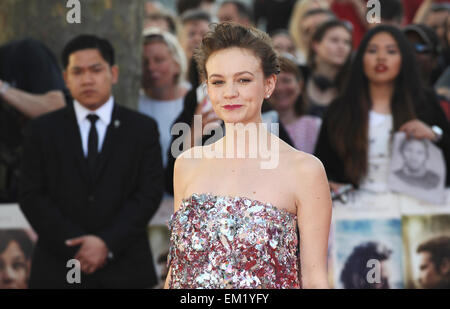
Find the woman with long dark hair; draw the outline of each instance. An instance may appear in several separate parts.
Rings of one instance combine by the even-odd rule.
[[[352,46],[352,29],[350,25],[343,21],[333,19],[322,24],[316,31],[312,37],[309,48],[308,63],[309,76],[306,76],[305,91],[305,99],[308,107],[307,112],[312,115],[322,117],[330,103],[337,97],[345,82],[350,65]]]
[[[390,159],[390,146],[393,133],[403,130],[409,137],[432,140],[443,151],[448,170],[450,159],[450,132],[443,112],[434,96],[426,92],[419,75],[413,52],[404,35],[392,26],[380,26],[373,29],[366,34],[354,59],[347,85],[341,96],[332,103],[324,119],[316,148],[316,156],[321,159],[325,166],[332,190],[336,190],[343,184],[348,184],[374,192],[388,192],[387,181]],[[446,177],[448,186],[450,177]]]

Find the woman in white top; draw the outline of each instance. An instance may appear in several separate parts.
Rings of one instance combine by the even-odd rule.
[[[430,140],[442,149],[448,170],[450,162],[450,131],[443,112],[433,94],[428,94],[421,82],[413,52],[405,36],[396,28],[389,26],[379,26],[369,31],[363,40],[353,62],[350,77],[342,95],[331,104],[323,122],[315,153],[324,163],[332,189],[336,190],[344,184],[351,184],[355,187],[381,193],[389,191],[387,185],[391,154],[390,147],[393,133],[400,131],[404,132],[410,137]]]
[[[167,166],[167,154],[170,148],[171,136],[171,127],[183,108],[183,99],[189,87],[186,85],[185,76],[187,69],[186,58],[183,50],[177,40],[175,36],[167,32],[163,32],[156,28],[149,28],[144,31],[144,38],[142,72],[142,88],[139,100],[138,109],[141,112],[155,119],[158,124],[164,166]]]

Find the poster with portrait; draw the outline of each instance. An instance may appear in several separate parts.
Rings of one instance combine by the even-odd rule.
[[[433,215],[407,215],[402,218],[404,253],[404,260],[405,288],[450,288],[450,214],[435,214]]]
[[[444,204],[446,199],[445,190],[446,168],[445,162],[441,150],[430,141],[425,139],[421,140],[411,138],[407,138],[405,133],[399,132],[394,135],[391,164],[388,181],[390,190],[402,193],[433,204]]]
[[[396,289],[403,288],[402,253],[402,237],[401,222],[400,218],[361,218],[359,219],[338,219],[334,221],[333,261],[334,279],[334,288],[345,289],[366,289],[389,288]]]
[[[31,266],[32,254],[37,237],[35,233],[32,229],[20,210],[19,205],[6,205],[0,204],[0,289],[27,289],[28,287]]]

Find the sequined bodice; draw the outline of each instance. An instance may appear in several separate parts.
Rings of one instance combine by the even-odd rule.
[[[179,210],[173,214],[169,224],[171,233],[168,265],[172,267],[171,279],[169,283],[169,288],[216,288],[220,289],[227,288],[237,289],[248,288],[278,289],[283,288],[299,288],[299,267],[297,229],[297,216],[287,211],[279,209],[268,203],[264,203],[244,197],[227,197],[208,194],[194,194],[187,199],[183,200]]]

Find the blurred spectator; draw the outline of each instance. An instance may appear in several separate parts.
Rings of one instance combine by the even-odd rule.
[[[209,25],[211,22],[211,16],[205,11],[198,9],[191,10],[185,11],[181,17],[181,24],[182,26],[180,34],[180,42],[184,50],[187,57],[188,63],[192,57],[194,51],[200,44],[202,40],[203,36],[209,29]]]
[[[345,81],[350,65],[352,46],[352,32],[351,25],[347,22],[336,20],[331,20],[320,25],[311,40],[308,58],[309,75],[306,80],[304,96],[307,108],[307,114],[322,117],[328,106],[337,96]]]
[[[418,246],[417,251],[420,257],[419,272],[419,283],[422,288],[431,289],[450,289],[450,236],[439,236],[441,237],[436,237],[424,242]]]
[[[201,9],[208,12],[212,15],[214,10],[214,8],[215,0],[177,0],[176,2],[176,6],[178,14],[179,15],[181,15],[188,10],[195,9]]]
[[[31,258],[33,250],[33,242],[24,230],[0,230],[0,289],[27,289],[29,281],[31,266]]]
[[[388,279],[389,275],[388,272],[388,268],[386,265],[393,251],[376,242],[366,242],[355,247],[346,261],[340,276],[340,279],[345,289],[389,289],[390,285]],[[368,283],[367,276],[370,270],[367,266],[367,262],[373,259],[381,263],[381,282],[377,283]]]
[[[293,39],[288,31],[283,29],[279,29],[274,31],[269,34],[272,39],[273,44],[274,48],[280,55],[287,54],[291,55],[295,60],[297,55],[296,51],[296,48]]]
[[[426,16],[424,24],[426,25],[434,30],[438,36],[442,46],[446,45],[445,44],[445,29],[446,21],[450,13],[450,3],[442,3],[438,4],[433,4],[430,9]]]
[[[247,26],[253,26],[254,24],[253,20],[254,16],[251,8],[244,3],[238,0],[224,0],[221,4],[218,10],[217,15],[219,22],[231,21]]]
[[[289,29],[299,52],[298,59],[301,64],[305,64],[307,60],[308,48],[311,38],[317,28],[324,22],[335,18],[334,13],[326,8],[325,2],[318,2],[311,0],[304,0],[297,3],[291,18]]]
[[[338,19],[349,21],[353,26],[353,46],[355,49],[358,47],[361,40],[367,30],[367,26],[366,13],[367,10],[366,5],[367,0],[333,0],[330,8],[336,15]]]
[[[323,121],[315,153],[325,166],[332,190],[337,190],[343,184],[349,184],[369,192],[390,194],[387,183],[390,161],[390,145],[392,134],[399,131],[405,132],[409,136],[420,139],[429,139],[442,149],[448,172],[450,164],[450,128],[434,94],[426,92],[419,75],[417,66],[412,48],[403,33],[394,27],[382,25],[369,31],[364,38],[352,64],[350,76],[342,95],[331,104]],[[437,133],[437,127],[441,128],[442,135]],[[447,175],[447,186],[450,182]]]
[[[255,0],[254,2],[255,24],[258,25],[262,19],[265,23],[265,30],[268,34],[278,29],[287,29],[289,20],[294,6],[297,0]]]
[[[450,123],[450,67],[448,67],[446,71],[442,74],[438,81],[436,82],[435,87],[437,94],[442,98],[440,103],[442,108],[447,116],[447,119]]]
[[[160,29],[163,31],[167,31],[175,35],[177,34],[177,22],[174,16],[170,13],[164,9],[153,12],[147,13],[144,19],[144,30],[150,28],[155,27]]]
[[[294,144],[296,149],[309,153],[313,153],[320,128],[321,122],[320,118],[306,115],[305,105],[302,99],[303,82],[303,78],[299,69],[296,63],[284,57],[279,57],[281,73],[278,76],[276,87],[270,99],[268,100],[271,105],[278,113],[280,121],[284,126]]]
[[[439,65],[442,67],[446,68],[450,66],[450,15],[449,15],[446,21],[445,30],[444,43],[442,46],[442,51],[441,56],[439,60]]]
[[[380,0],[381,18],[381,24],[393,26],[399,28],[401,28],[403,24],[404,14],[404,9],[401,0]],[[380,25],[375,23],[371,23],[370,26],[375,26]]]
[[[51,51],[40,42],[32,39],[24,40],[16,41],[0,46],[0,203],[13,202],[17,201],[19,169],[24,128],[28,120],[65,106],[65,97],[70,97],[66,89],[58,63]]]
[[[138,106],[139,111],[153,118],[157,121],[164,167],[167,165],[167,153],[170,148],[171,134],[171,127],[174,121],[181,111],[183,107],[183,99],[188,89],[183,83],[187,69],[186,58],[183,50],[177,40],[175,36],[167,32],[163,32],[158,29],[151,28],[144,31],[143,60],[142,85],[142,91],[140,95]]]
[[[440,48],[439,40],[435,32],[430,28],[424,25],[417,25],[413,24],[405,27],[403,31],[414,49],[418,62],[421,75],[426,86],[430,87],[434,84],[445,68],[437,68]]]

